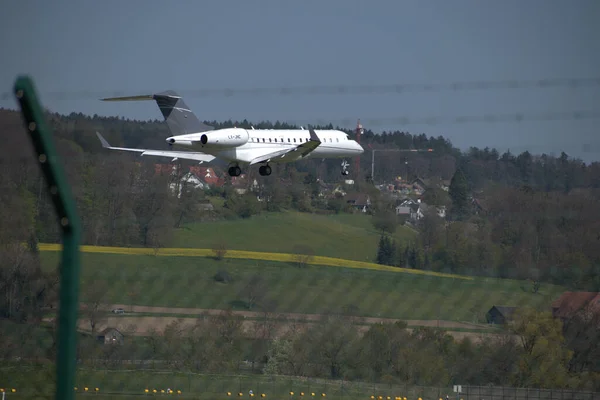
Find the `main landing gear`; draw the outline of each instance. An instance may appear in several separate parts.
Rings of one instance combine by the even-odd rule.
[[[228,174],[233,177],[236,177],[241,175],[241,169],[239,166],[235,165],[228,168]]]
[[[259,174],[262,176],[268,176],[270,175],[272,171],[270,166],[268,164],[259,167]]]
[[[228,172],[229,176],[235,177],[240,176],[242,172],[240,167],[237,165],[233,165],[228,168]],[[272,171],[271,167],[267,164],[268,165],[263,165],[259,167],[259,174],[262,176],[268,176],[270,175]]]
[[[349,163],[345,160],[343,160],[341,166],[342,167],[341,174],[345,176],[349,174],[349,170],[348,172],[347,168],[349,165]]]

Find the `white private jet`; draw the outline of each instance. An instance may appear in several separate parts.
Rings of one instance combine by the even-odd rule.
[[[326,130],[302,129],[290,130],[229,128],[216,130],[212,127],[202,123],[174,91],[166,91],[161,93],[151,95],[105,98],[101,101],[130,101],[155,100],[161,111],[172,135],[165,140],[171,146],[176,146],[188,151],[174,151],[113,147],[97,132],[103,147],[109,149],[139,152],[143,155],[171,157],[174,161],[178,159],[187,159],[197,161],[201,164],[218,164],[227,167],[230,176],[239,176],[242,172],[241,168],[259,164],[259,175],[267,176],[271,174],[270,163],[283,163],[292,162],[307,158],[343,158],[357,156],[365,151],[356,141],[350,139],[346,133],[338,130]],[[342,166],[342,175],[348,175],[348,163],[343,159]]]

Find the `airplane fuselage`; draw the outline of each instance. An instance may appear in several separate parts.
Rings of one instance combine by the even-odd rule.
[[[274,152],[295,147],[310,140],[310,131],[305,129],[289,130],[281,129],[273,130],[232,128],[222,129],[183,135],[172,136],[166,139],[168,143],[189,151],[197,151],[233,161],[248,162],[255,158],[257,154]],[[338,130],[314,130],[321,143],[304,158],[313,158],[352,157],[362,154],[365,150],[355,141],[350,139],[346,133]],[[277,158],[270,161],[277,164]]]

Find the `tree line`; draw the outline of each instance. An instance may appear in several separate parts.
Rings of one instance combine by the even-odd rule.
[[[368,179],[371,169],[371,157],[367,157],[370,149],[433,149],[432,153],[378,153],[376,158],[375,173],[378,181],[388,181],[407,172],[410,177],[451,179],[457,164],[461,164],[475,190],[490,181],[513,186],[528,185],[545,191],[558,190],[568,191],[582,187],[600,187],[600,161],[586,164],[579,159],[569,157],[564,151],[557,157],[546,154],[533,155],[528,150],[516,155],[508,149],[480,148],[472,147],[464,152],[454,147],[449,140],[441,136],[436,137],[399,131],[377,133],[367,127],[359,139],[366,151],[361,160],[360,176]],[[61,143],[94,154],[106,154],[95,135],[96,130],[116,146],[167,149],[164,139],[170,134],[163,120],[141,121],[115,117],[90,116],[79,113],[64,115],[47,112],[48,121],[57,138],[66,141]],[[256,123],[229,120],[225,121],[203,121],[217,129],[236,126],[246,128],[253,126],[258,129],[292,129],[300,127],[282,122],[263,121]],[[325,181],[339,179],[338,161],[327,160],[323,165],[320,160],[308,160],[298,165],[298,171],[319,171]],[[12,138],[23,130],[17,111],[0,109],[0,125],[2,134]],[[318,129],[338,129],[347,133],[355,140],[356,134],[353,130],[330,125],[314,127]],[[20,147],[15,147],[18,156],[31,156]],[[25,149],[30,147],[25,139]]]

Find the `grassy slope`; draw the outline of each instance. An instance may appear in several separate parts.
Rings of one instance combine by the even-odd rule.
[[[461,321],[481,320],[491,305],[519,305],[546,306],[565,289],[561,287],[543,284],[538,295],[524,291],[522,282],[505,280],[479,279],[468,280],[416,275],[394,272],[315,266],[299,269],[287,263],[252,260],[227,259],[220,261],[202,257],[164,257],[85,253],[82,256],[82,301],[86,301],[86,288],[102,280],[110,284],[106,302],[155,306],[203,308],[227,308],[240,298],[238,294],[254,274],[262,276],[267,283],[267,298],[275,300],[280,312],[319,313],[341,310],[343,306],[356,305],[361,315],[367,316],[409,319],[438,319]],[[235,281],[227,285],[215,282],[212,278],[219,269],[226,269]],[[42,260],[47,267],[57,265],[59,253],[41,252]],[[132,301],[127,294],[137,285],[139,295]]]
[[[169,247],[211,248],[216,241],[225,240],[230,249],[240,250],[291,253],[295,245],[301,244],[310,246],[317,255],[334,257],[362,261],[373,261],[376,256],[379,234],[372,226],[370,217],[365,215],[352,215],[346,214],[326,216],[295,212],[284,212],[280,213],[266,213],[244,220],[222,221],[190,224],[176,233]],[[400,226],[394,236],[403,243],[415,236],[414,232],[408,228]]]

